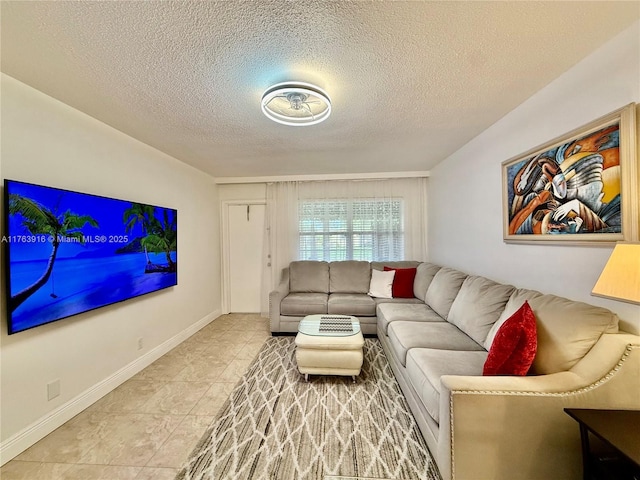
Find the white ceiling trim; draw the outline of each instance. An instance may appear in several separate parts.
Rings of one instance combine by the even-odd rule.
[[[276,182],[299,181],[314,181],[337,180],[358,180],[381,179],[430,177],[430,171],[412,171],[410,172],[387,172],[351,174],[330,174],[275,176],[249,177],[225,177],[215,178],[215,183],[221,185],[228,184],[274,183]]]

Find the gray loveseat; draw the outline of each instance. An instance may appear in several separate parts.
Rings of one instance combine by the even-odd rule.
[[[356,288],[347,286],[354,271],[350,262],[335,262],[318,266],[293,262],[283,276],[283,284],[270,295],[272,331],[296,331],[298,318],[311,313],[339,313],[359,316],[366,334],[374,327],[443,479],[563,479],[581,479],[581,457],[578,425],[562,411],[566,407],[622,409],[640,409],[640,337],[619,331],[617,315],[605,309],[551,295],[497,283],[485,278],[428,263],[417,264],[413,299],[365,300],[364,281]],[[526,299],[535,313],[538,333],[538,349],[530,375],[523,377],[481,375],[496,330]],[[322,282],[298,285],[298,276],[322,270]],[[369,265],[375,268],[396,264],[380,263]],[[327,292],[315,291],[327,282]],[[341,271],[349,271],[346,277],[336,278]],[[353,268],[366,269],[357,261]]]

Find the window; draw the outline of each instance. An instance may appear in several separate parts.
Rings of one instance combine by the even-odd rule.
[[[302,200],[299,205],[299,254],[301,260],[320,260],[331,261],[346,260],[391,261],[404,259],[403,201],[399,199],[355,199],[351,200],[334,199],[330,200]]]

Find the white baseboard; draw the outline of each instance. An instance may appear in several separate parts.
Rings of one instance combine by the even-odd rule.
[[[49,413],[11,437],[0,443],[0,466],[5,464],[44,437],[126,381],[207,325],[221,314],[218,309],[156,347],[147,352],[102,381],[94,385],[77,396]]]

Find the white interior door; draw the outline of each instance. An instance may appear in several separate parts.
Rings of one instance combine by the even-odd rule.
[[[263,235],[265,212],[265,204],[247,204],[243,205],[229,205],[228,212],[229,238],[229,312],[236,312],[259,313],[261,309],[261,290]]]

